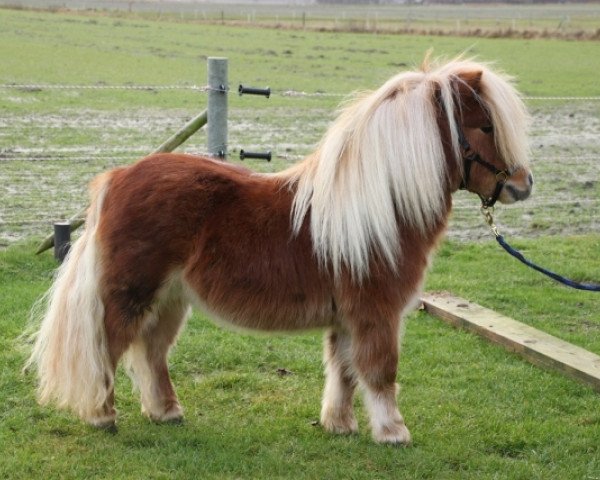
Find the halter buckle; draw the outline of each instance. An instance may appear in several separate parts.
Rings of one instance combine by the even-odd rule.
[[[496,171],[495,178],[496,176],[496,181],[503,184],[507,182],[510,176],[509,172],[506,170],[501,170],[497,172]]]

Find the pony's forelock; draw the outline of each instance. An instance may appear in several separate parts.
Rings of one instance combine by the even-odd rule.
[[[526,127],[527,115],[521,99],[506,77],[493,72],[485,65],[461,58],[440,66],[434,66],[428,58],[420,71],[399,73],[371,94],[364,94],[344,108],[330,127],[315,153],[300,164],[280,174],[296,189],[292,214],[293,230],[298,233],[310,211],[310,226],[315,252],[323,265],[331,265],[337,277],[345,266],[357,281],[368,274],[370,260],[375,253],[392,266],[396,265],[399,252],[399,225],[410,226],[424,233],[444,216],[447,208],[446,195],[449,175],[437,119],[436,93],[445,113],[450,132],[451,149],[456,159],[456,168],[461,169],[459,135],[456,123],[456,81],[461,72],[482,71],[480,96],[494,124],[498,150],[510,167],[525,165],[527,155]]]
[[[521,95],[514,86],[514,78],[495,67],[492,63],[478,62],[470,58],[460,56],[455,60],[439,66],[436,70],[438,75],[456,78],[460,78],[461,73],[477,71],[481,72],[480,90],[477,94],[488,113],[494,128],[496,147],[501,157],[509,168],[528,167],[529,150],[528,133],[531,120]]]
[[[502,76],[488,71],[483,78],[481,95],[490,114],[495,134],[496,147],[507,166],[514,168],[527,167],[530,153],[528,138],[529,127],[531,120],[521,96],[513,86],[510,77]]]

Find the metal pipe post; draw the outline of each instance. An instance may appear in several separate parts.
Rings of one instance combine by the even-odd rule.
[[[208,72],[208,102],[207,145],[208,153],[213,156],[220,158],[226,158],[227,152],[227,139],[228,73],[228,62],[226,58],[213,57],[209,57],[207,62]]]
[[[54,236],[55,240],[54,245],[54,258],[61,263],[62,263],[68,252],[70,248],[70,239],[71,227],[70,222],[58,222],[54,224]]]

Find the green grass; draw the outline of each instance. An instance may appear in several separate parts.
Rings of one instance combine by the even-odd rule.
[[[487,60],[494,60],[504,69],[519,78],[519,86],[526,95],[597,95],[597,66],[593,60],[600,55],[600,42],[568,42],[556,40],[479,39],[467,38],[306,32],[120,19],[105,17],[4,10],[0,10],[0,55],[3,60],[0,83],[117,84],[205,84],[205,60],[206,56],[227,56],[230,61],[230,83],[234,88],[240,83],[271,86],[275,91],[298,90],[312,92],[321,91],[345,94],[356,89],[375,88],[400,69],[420,63],[426,50],[432,47],[437,55],[454,56],[466,50]],[[34,108],[38,112],[77,107],[84,103],[88,108],[181,107],[189,107],[195,96],[190,93],[150,93],[111,91],[97,92],[65,91],[20,92],[11,90],[10,95],[0,91],[0,107],[4,111],[27,112]],[[338,104],[340,98],[305,99],[302,103],[275,95],[268,103],[299,108]],[[266,102],[232,96],[232,105],[253,108]]]
[[[107,15],[113,18],[130,18],[176,22],[316,31],[367,33],[398,33],[498,37],[593,39],[598,40],[598,8],[592,4],[493,4],[353,4],[266,4],[252,3],[240,4],[169,2],[114,4],[90,1],[83,5],[79,2],[67,0],[58,5],[48,6],[47,2],[36,0],[19,0],[21,8],[35,8],[57,12],[69,8],[83,10],[85,15]],[[11,4],[10,0],[0,2]]]
[[[538,369],[517,357],[470,334],[458,331],[423,313],[411,314],[404,340],[398,379],[401,385],[400,407],[414,436],[414,445],[405,449],[377,446],[371,442],[361,398],[356,399],[361,433],[351,437],[331,437],[313,424],[318,418],[322,381],[320,332],[288,336],[246,336],[218,328],[200,314],[194,314],[171,357],[173,378],[187,415],[183,425],[154,425],[142,417],[129,381],[121,372],[117,380],[117,401],[120,413],[118,434],[94,430],[67,413],[35,405],[34,379],[20,372],[26,353],[16,339],[24,327],[31,303],[48,286],[54,264],[51,256],[33,257],[27,244],[0,251],[0,366],[0,478],[22,479],[37,478],[257,478],[534,479],[594,478],[600,470],[600,400],[596,392],[558,374]],[[499,253],[492,243],[478,245],[444,244],[429,278],[428,288],[449,290],[582,345],[600,353],[599,322],[600,296],[567,290],[530,273]],[[582,237],[518,242],[528,254],[555,256],[556,267],[585,278],[594,275],[600,237]],[[277,374],[278,367],[294,372],[286,377]]]
[[[509,255],[491,239],[487,242],[464,245],[457,249],[453,244],[445,244],[437,255],[434,272],[427,287],[432,290],[445,290],[499,311],[511,317],[600,354],[600,318],[598,314],[600,303],[600,294],[593,292],[583,292],[564,287],[528,268]],[[533,240],[517,239],[507,235],[506,240],[530,259],[553,271],[581,282],[600,283],[600,274],[596,268],[600,251],[600,237],[596,234],[582,237],[544,237]],[[494,279],[501,279],[497,284]]]

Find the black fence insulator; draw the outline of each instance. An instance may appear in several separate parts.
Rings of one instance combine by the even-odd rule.
[[[71,243],[70,239],[71,227],[70,222],[58,222],[54,224],[54,258],[61,263],[63,262],[66,256],[70,249]]]
[[[243,150],[240,150],[240,160],[243,160],[247,158],[256,159],[261,159],[266,160],[270,162],[272,158],[272,154],[271,151],[265,152],[267,153],[253,152],[247,152]]]
[[[240,84],[238,90],[240,96],[244,94],[266,96],[264,97],[269,98],[271,93],[270,87],[269,87],[262,89],[263,88],[246,87]]]

